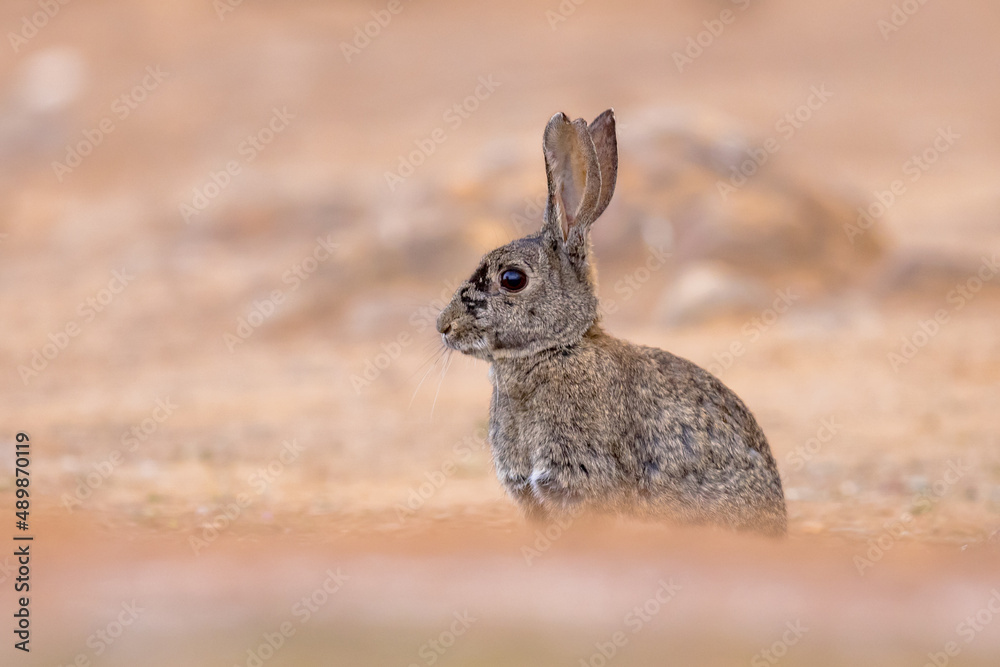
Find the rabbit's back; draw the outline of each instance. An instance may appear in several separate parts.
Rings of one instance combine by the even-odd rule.
[[[738,396],[714,376],[692,362],[659,349],[640,347],[641,353],[654,361],[659,373],[651,384],[662,389],[658,397],[659,417],[655,430],[658,437],[653,447],[653,465],[647,468],[644,480],[652,497],[680,495],[681,506],[689,507],[696,520],[704,519],[733,526],[773,525],[775,530],[784,532],[786,511],[781,483],[775,460],[762,430],[753,415]]]
[[[741,400],[715,377],[689,361],[662,350],[631,344],[606,335],[596,325],[575,347],[553,350],[528,364],[500,363],[494,373],[494,399],[491,411],[491,440],[498,471],[511,491],[531,513],[544,514],[582,504],[607,509],[777,532],[784,531],[785,509],[779,474],[762,430]]]

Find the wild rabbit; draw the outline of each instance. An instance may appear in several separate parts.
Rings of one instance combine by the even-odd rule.
[[[582,508],[781,534],[786,531],[786,511],[780,478],[766,438],[749,410],[735,394],[707,371],[668,352],[609,337],[601,328],[588,229],[608,206],[615,188],[618,160],[614,113],[610,108],[590,123],[558,113],[546,125],[543,142],[549,194],[542,230],[489,252],[469,280],[459,288],[436,322],[447,347],[490,362],[493,390],[490,411],[489,438],[498,478],[530,518],[542,519]]]

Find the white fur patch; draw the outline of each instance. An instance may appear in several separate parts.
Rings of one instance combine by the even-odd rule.
[[[539,487],[539,483],[544,477],[548,477],[548,471],[540,469],[534,469],[529,479],[529,483],[531,486],[533,494],[540,500],[544,500],[542,493]]]

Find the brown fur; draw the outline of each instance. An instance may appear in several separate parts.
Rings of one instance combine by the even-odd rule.
[[[493,391],[490,414],[490,442],[499,479],[531,518],[544,518],[582,508],[783,534],[787,523],[780,477],[764,434],[743,402],[716,378],[694,364],[662,350],[628,343],[605,334],[598,323],[598,304],[589,247],[589,228],[611,200],[617,171],[617,153],[613,113],[609,110],[589,125],[556,114],[547,125],[543,139],[550,198],[541,232],[512,242],[487,254],[474,274],[458,291],[438,319],[438,328],[447,346],[490,362]],[[500,277],[510,269],[527,275],[527,286],[515,292],[500,286]]]

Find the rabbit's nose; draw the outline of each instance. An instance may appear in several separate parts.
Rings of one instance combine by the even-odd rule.
[[[453,299],[443,310],[437,319],[436,324],[437,331],[442,334],[447,334],[455,329],[455,323],[461,319],[465,312],[465,309],[457,299]]]
[[[452,328],[454,320],[453,316],[450,313],[448,307],[443,311],[442,311],[437,319],[436,324],[437,331],[441,334],[447,334]]]

